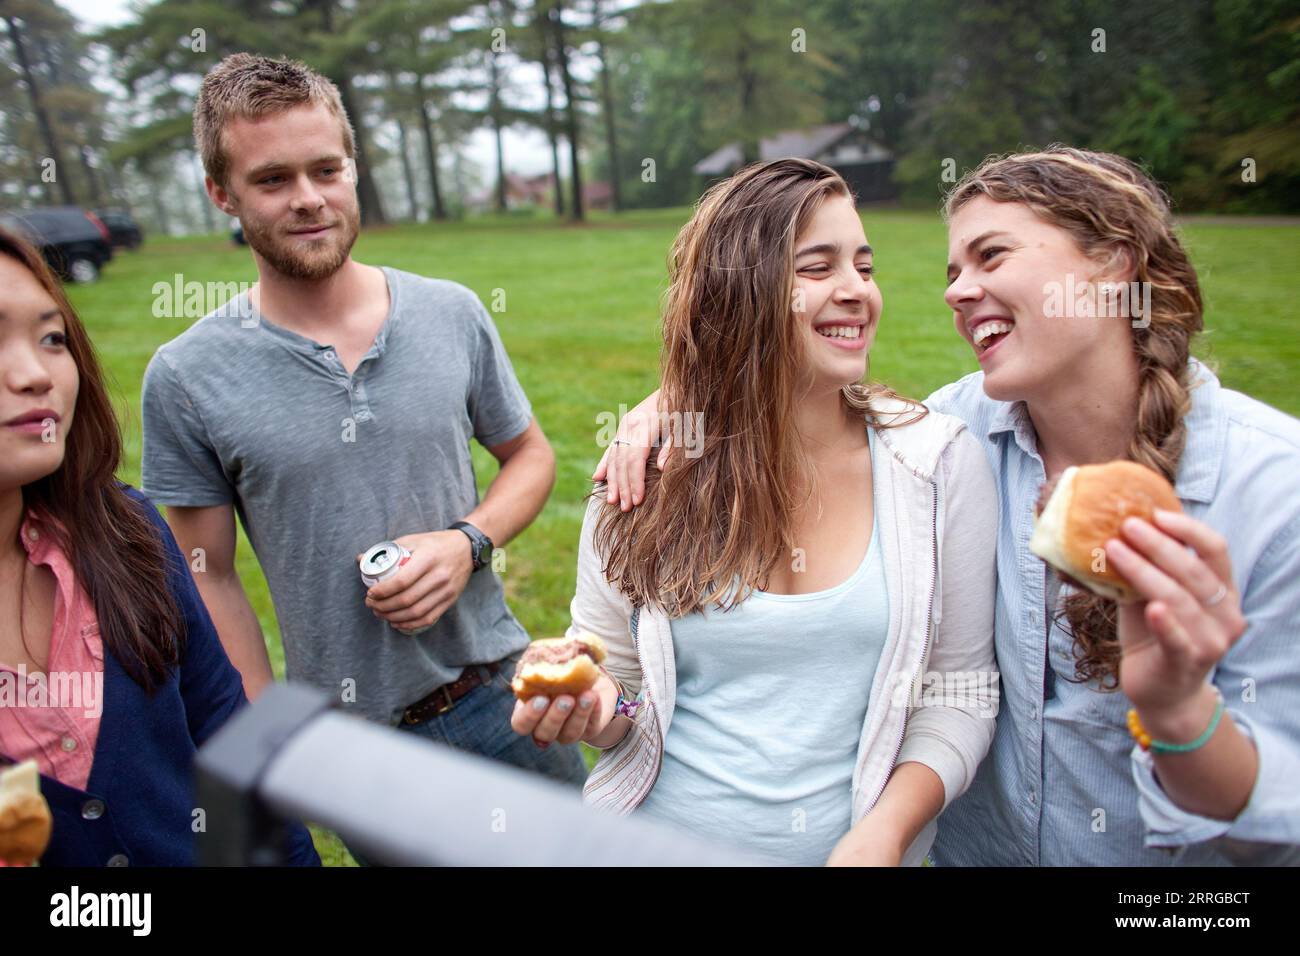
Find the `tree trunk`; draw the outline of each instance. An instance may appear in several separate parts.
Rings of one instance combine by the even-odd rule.
[[[134,215],[128,191],[121,172],[111,161],[105,160],[104,171],[107,193],[113,205],[119,206],[129,214]]]
[[[424,97],[425,85],[425,77],[421,75],[419,81],[421,95],[419,113],[429,175],[434,220],[445,220],[447,215],[443,202],[440,186],[438,164],[438,153],[432,126],[427,110],[427,103]]]
[[[750,67],[747,46],[741,44],[738,56],[738,74],[740,81],[740,105],[741,141],[744,166],[758,161],[761,157],[761,148],[759,138],[752,132],[756,127],[752,115],[757,78]]]
[[[566,122],[570,153],[571,181],[571,198],[570,219],[575,222],[584,220],[584,206],[579,158],[579,128],[572,79],[569,68],[567,47],[562,20],[560,4],[556,4],[548,9],[548,18],[552,27],[555,55],[566,98]]]
[[[409,155],[409,143],[406,124],[399,116],[396,121],[398,126],[399,134],[400,158],[406,185],[409,209],[409,219],[414,222],[419,220],[419,208],[415,178]]]
[[[65,205],[75,205],[75,201],[67,178],[61,169],[62,163],[61,153],[40,94],[40,90],[30,67],[21,33],[14,18],[10,16],[5,17],[23,78],[28,88],[33,110],[50,156],[54,160],[55,180]]]
[[[611,204],[613,211],[618,212],[622,209],[620,179],[613,94],[605,48],[600,32],[601,10],[600,0],[593,0],[593,26],[597,33],[597,57],[600,65],[602,104],[605,121],[611,195]]]
[[[93,166],[90,162],[90,147],[83,144],[77,152],[88,184],[90,200],[93,206],[98,207],[104,205],[103,198],[103,191]]]
[[[467,195],[467,189],[465,173],[463,165],[463,158],[460,152],[453,149],[452,153],[453,159],[453,167],[452,165],[453,179],[457,196],[461,197],[462,207],[462,211],[464,207],[464,199]]]
[[[383,225],[387,221],[368,160],[367,135],[361,115],[355,108],[351,88],[351,77],[345,70],[341,70],[335,82],[339,90],[343,107],[354,127],[356,175],[362,225]]]
[[[60,144],[71,147],[85,181],[81,185],[86,189],[73,189],[72,193],[83,206],[99,207],[104,205],[99,193],[99,184],[86,154],[88,148],[85,143],[77,143],[78,136],[69,137],[68,131],[75,128],[75,118],[69,117],[67,111],[61,111],[55,115],[55,126],[59,133]],[[40,49],[40,57],[49,73],[49,82],[54,89],[64,85],[64,79],[59,72],[59,58],[49,45],[48,37],[37,35],[36,44]],[[66,142],[69,138],[72,142]]]
[[[504,165],[502,131],[499,107],[499,74],[495,51],[489,50],[490,97],[489,112],[495,140],[497,181],[496,186],[496,208],[499,213],[507,212],[506,183]]]
[[[150,164],[141,163],[136,167],[146,176],[148,183],[147,193],[149,195],[160,234],[166,235],[170,234],[170,228],[165,209],[160,198],[162,190],[153,187],[159,180]]]
[[[419,204],[413,167],[410,160],[409,139],[407,125],[402,115],[404,100],[398,75],[392,71],[387,74],[391,98],[390,105],[398,129],[400,158],[408,202],[408,219],[413,222],[419,221]]]
[[[545,114],[546,128],[551,150],[554,188],[553,196],[556,216],[562,218],[564,214],[564,199],[562,187],[559,142],[554,110],[554,98],[552,72],[553,68],[551,47],[545,11],[540,11],[536,21],[541,35],[541,59],[543,68],[545,89]]]

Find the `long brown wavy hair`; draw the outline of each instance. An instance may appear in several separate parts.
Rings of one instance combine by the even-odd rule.
[[[1191,338],[1203,329],[1203,304],[1196,273],[1175,230],[1168,196],[1138,165],[1118,155],[1053,145],[1042,151],[991,157],[956,184],[946,197],[943,213],[948,220],[965,204],[981,195],[998,202],[1024,203],[1042,219],[1069,232],[1084,254],[1100,262],[1126,252],[1135,272],[1131,280],[1151,285],[1150,321],[1146,328],[1132,327],[1132,347],[1140,369],[1136,428],[1126,457],[1152,468],[1174,483],[1186,436],[1184,420],[1191,406],[1188,364]],[[1069,593],[1058,615],[1071,627],[1077,681],[1097,680],[1102,687],[1113,690],[1118,684],[1117,608],[1114,601],[1080,590]]]
[[[635,605],[656,605],[675,618],[712,605],[730,608],[766,585],[773,569],[792,554],[796,510],[812,492],[814,471],[805,451],[794,413],[806,387],[806,342],[794,309],[796,241],[828,196],[854,197],[846,182],[832,168],[806,159],[784,159],[752,165],[707,190],[671,248],[663,325],[660,408],[669,415],[701,415],[699,443],[688,456],[676,442],[662,473],[649,463],[644,503],[627,513],[606,504],[596,528],[596,548],[606,559],[604,573]],[[876,423],[871,408],[873,398],[897,395],[883,385],[856,383],[841,389],[844,408],[879,427],[908,424],[927,413],[918,403],[912,416]]]
[[[69,556],[78,580],[95,607],[102,640],[132,678],[151,694],[178,663],[185,622],[165,583],[165,553],[160,535],[137,501],[129,497],[115,478],[122,451],[119,424],[107,392],[98,359],[83,325],[56,278],[38,252],[24,240],[0,228],[0,253],[26,267],[56,303],[65,321],[68,347],[79,373],[79,390],[60,468],[22,487],[24,508]]]

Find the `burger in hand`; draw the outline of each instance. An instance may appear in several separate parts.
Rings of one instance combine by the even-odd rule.
[[[576,696],[593,687],[600,674],[599,664],[606,659],[606,649],[602,639],[589,633],[581,633],[571,637],[540,639],[535,641],[524,651],[518,664],[512,687],[517,699],[526,700],[539,696],[554,697],[562,695]]]
[[[578,633],[570,637],[535,640],[521,657],[512,687],[518,699],[511,717],[511,727],[516,733],[531,736],[537,746],[544,749],[554,743],[569,745],[581,740],[602,749],[612,746],[628,732],[625,726],[620,735],[610,731],[619,685],[598,666],[606,657],[606,647],[599,637],[588,633]]]
[[[1107,564],[1105,549],[1106,540],[1121,537],[1121,524],[1131,516],[1153,523],[1155,509],[1182,512],[1181,504],[1169,482],[1156,471],[1130,460],[1117,460],[1105,464],[1069,467],[1055,480],[1044,485],[1040,494],[1037,520],[1029,548],[1069,581],[1122,604],[1134,603],[1140,597],[1127,580]]]

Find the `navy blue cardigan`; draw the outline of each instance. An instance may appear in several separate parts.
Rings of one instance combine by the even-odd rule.
[[[87,790],[76,789],[42,774],[41,788],[54,817],[51,843],[41,859],[42,866],[100,866],[109,865],[182,866],[195,864],[194,761],[196,750],[246,702],[240,675],[227,656],[170,529],[151,502],[136,489],[123,486],[128,495],[139,502],[160,533],[168,563],[166,583],[185,620],[187,631],[179,666],[150,697],[123,668],[106,643],[104,647],[103,711]],[[295,823],[292,838],[292,862],[296,865],[321,865],[307,828]]]

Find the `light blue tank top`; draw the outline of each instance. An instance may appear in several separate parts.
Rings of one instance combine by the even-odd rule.
[[[689,832],[788,864],[822,865],[851,824],[851,780],[876,668],[887,636],[889,612],[876,518],[867,553],[851,577],[833,588],[807,594],[783,595],[755,592],[727,613],[714,607],[670,622],[677,672],[677,694],[660,777],[637,811]]]

